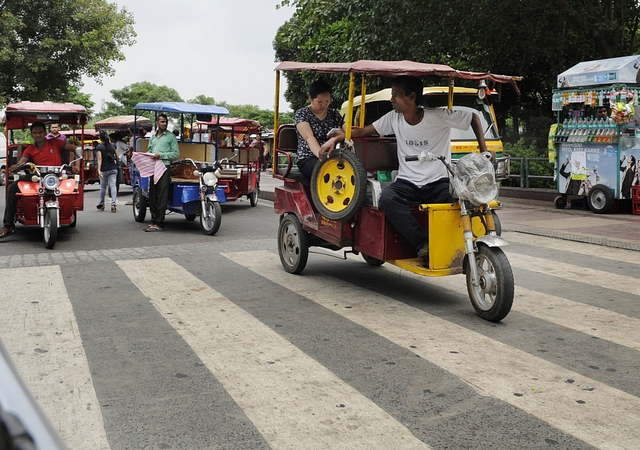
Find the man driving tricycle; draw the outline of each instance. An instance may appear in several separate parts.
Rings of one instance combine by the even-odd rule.
[[[322,72],[347,72],[351,73],[350,110],[353,102],[354,73],[361,72],[368,75],[399,76],[392,83],[392,112],[368,126],[356,130],[351,127],[352,109],[348,113],[344,131],[347,145],[329,152],[328,159],[321,153],[308,183],[292,170],[294,158],[290,151],[295,144],[290,126],[280,127],[275,138],[279,165],[275,176],[284,178],[284,186],[275,190],[274,209],[281,217],[278,239],[280,258],[283,266],[289,273],[301,273],[306,263],[310,244],[335,250],[349,248],[344,252],[361,253],[369,265],[380,265],[387,262],[420,275],[437,276],[466,273],[469,296],[477,313],[486,320],[499,321],[509,313],[513,299],[513,276],[508,260],[499,247],[507,243],[498,235],[490,202],[498,195],[494,174],[479,118],[474,112],[421,107],[422,82],[416,78],[433,74],[449,77],[451,87],[453,78],[483,79],[492,76],[501,82],[515,82],[514,77],[456,71],[447,66],[404,62],[359,61],[354,63],[281,63],[276,70],[314,70]],[[478,150],[459,160],[455,166],[450,165],[449,135],[451,128],[466,129],[471,127],[477,138]],[[376,173],[385,173],[398,170],[397,178],[389,187],[377,180]],[[448,172],[452,176],[454,188],[450,193]],[[373,133],[380,137],[363,138]]]
[[[63,140],[46,138],[46,125],[43,120],[54,121],[74,125],[84,125],[87,120],[86,109],[79,105],[67,104],[22,102],[8,105],[5,114],[7,130],[29,128],[34,142],[21,151],[21,145],[11,148],[9,173],[25,170],[26,173],[7,187],[7,199],[0,239],[6,238],[15,232],[15,220],[27,225],[38,225],[44,229],[44,240],[47,248],[53,248],[56,242],[58,226],[63,225],[75,226],[77,219],[77,212],[83,209],[83,192],[81,180],[81,168],[82,148]]]

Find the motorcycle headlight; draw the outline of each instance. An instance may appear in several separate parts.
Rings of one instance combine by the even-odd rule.
[[[203,180],[204,184],[208,186],[213,187],[217,184],[217,179],[216,175],[212,172],[207,172],[203,174]]]
[[[59,183],[59,180],[57,175],[53,174],[48,174],[43,178],[42,182],[44,187],[49,190],[53,190],[57,188]]]

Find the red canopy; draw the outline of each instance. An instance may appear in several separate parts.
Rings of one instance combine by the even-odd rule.
[[[414,62],[406,60],[402,61],[389,61],[361,60],[354,62],[322,63],[310,63],[285,61],[279,64],[275,70],[286,71],[298,71],[311,70],[323,73],[344,73],[348,72],[363,73],[375,76],[395,77],[404,75],[417,77],[434,76],[448,77],[477,80],[484,79],[490,79],[496,82],[512,84],[519,94],[519,90],[515,81],[522,81],[522,77],[517,76],[499,75],[488,72],[473,72],[456,70],[447,65]]]
[[[6,107],[4,121],[8,129],[21,129],[28,128],[31,123],[36,122],[42,122],[46,124],[53,123],[72,125],[83,125],[87,123],[88,119],[88,115],[85,106],[69,103],[56,103],[48,101],[38,102],[23,101],[10,104]]]

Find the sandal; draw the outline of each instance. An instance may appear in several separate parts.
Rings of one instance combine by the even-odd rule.
[[[165,230],[163,228],[156,225],[153,225],[144,229],[145,232],[156,232],[160,231],[161,232]]]
[[[3,239],[11,235],[15,232],[15,228],[5,227],[3,227],[0,233],[0,239]]]
[[[144,229],[143,227],[143,231],[149,231],[151,228],[157,226],[154,224],[151,224],[147,225]]]

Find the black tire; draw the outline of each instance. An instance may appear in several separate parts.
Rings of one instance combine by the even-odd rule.
[[[465,270],[468,293],[472,304],[477,314],[484,319],[493,322],[498,322],[508,315],[512,306],[514,295],[514,278],[510,264],[504,252],[499,247],[489,247],[485,245],[478,245],[478,252],[465,259]],[[476,293],[471,281],[470,262],[477,265],[480,284]]]
[[[48,249],[53,249],[55,245],[57,240],[58,228],[57,226],[58,222],[58,210],[52,208],[45,211],[44,222],[44,228],[43,226],[45,246]]]
[[[493,217],[495,227],[496,235],[501,236],[502,232],[502,228],[500,219],[496,211],[492,210],[491,212]]]
[[[6,168],[1,168],[0,171],[0,185],[2,185],[2,186],[6,184]]]
[[[77,224],[78,216],[78,212],[74,210],[72,219],[69,225],[71,228],[75,228]]]
[[[248,197],[250,201],[250,205],[253,207],[257,206],[259,199],[259,188],[257,185],[253,192],[249,194]]]
[[[132,209],[134,218],[136,222],[144,222],[146,216],[147,206],[147,197],[144,196],[139,188],[137,188],[134,196]]]
[[[370,256],[364,253],[361,253],[361,254],[363,258],[369,265],[377,267],[382,265],[386,262],[383,260],[381,260]]]
[[[554,202],[554,206],[558,209],[562,209],[566,208],[567,204],[567,198],[564,196],[560,195],[560,196],[555,197]]]
[[[302,227],[296,216],[292,214],[287,214],[281,219],[278,231],[278,250],[281,263],[286,272],[293,274],[300,274],[304,269],[308,260],[309,248],[308,233]]]
[[[601,184],[597,184],[591,188],[587,196],[587,202],[590,209],[597,214],[605,214],[611,211],[614,204],[614,195],[612,190],[608,187]]]
[[[222,214],[222,210],[219,202],[210,201],[206,201],[205,204],[206,211],[203,211],[200,216],[200,221],[201,227],[203,231],[206,235],[215,235],[219,229],[221,224]]]
[[[197,218],[197,214],[185,214],[185,219],[188,221],[193,221]]]
[[[324,216],[332,220],[345,221],[353,217],[358,211],[364,202],[367,188],[366,172],[363,165],[355,154],[349,151],[337,152],[325,161],[319,161],[314,168],[310,184],[312,201],[319,212]]]

